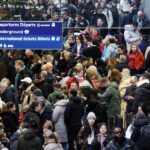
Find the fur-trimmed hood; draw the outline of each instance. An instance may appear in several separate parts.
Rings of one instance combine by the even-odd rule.
[[[138,87],[139,87],[145,84],[149,84],[150,83],[149,79],[144,79],[140,81],[138,81],[137,86]]]
[[[66,106],[69,101],[70,100],[63,99],[61,100],[60,100],[54,104],[54,107],[59,106]]]

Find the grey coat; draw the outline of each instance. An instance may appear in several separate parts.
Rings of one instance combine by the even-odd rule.
[[[49,143],[49,144],[45,146],[44,150],[63,150],[62,145],[59,143]]]
[[[61,143],[62,142],[68,142],[67,131],[66,127],[64,123],[64,113],[66,106],[69,101],[70,100],[64,100],[64,99],[59,101],[54,105],[55,107],[53,113],[53,117],[52,119],[55,125],[55,132],[59,135]]]

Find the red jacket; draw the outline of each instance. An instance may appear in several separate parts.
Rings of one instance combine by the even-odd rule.
[[[135,59],[134,65],[136,70],[139,70],[142,66],[144,62],[144,57],[142,53],[140,52],[141,53],[137,53]],[[130,57],[131,52],[129,55]],[[130,61],[130,60],[129,59],[129,61]]]

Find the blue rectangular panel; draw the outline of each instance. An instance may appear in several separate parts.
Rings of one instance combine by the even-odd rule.
[[[44,49],[61,50],[62,48],[62,40],[63,42],[62,35],[62,22],[50,22],[46,21],[40,22],[41,21],[36,22],[24,21],[26,22],[14,21],[10,22],[6,21],[2,22],[0,22],[0,50],[1,48],[8,49],[24,49],[28,48],[33,49]]]

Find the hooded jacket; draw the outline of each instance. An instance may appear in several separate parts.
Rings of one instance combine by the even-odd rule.
[[[52,119],[55,125],[55,130],[59,136],[60,137],[60,141],[63,142],[68,142],[67,131],[66,127],[64,123],[64,113],[66,106],[69,101],[70,100],[61,99],[63,100],[60,100],[57,102],[56,103],[54,106],[55,107],[53,113],[53,119]]]
[[[111,118],[116,117],[114,116],[120,113],[120,108],[121,100],[118,84],[115,82],[111,82],[105,92],[101,95],[99,95],[101,99],[104,99],[106,101],[107,105],[107,114],[108,118]]]
[[[40,138],[36,136],[35,132],[31,129],[27,129],[27,130],[23,132],[23,133],[19,139],[17,147],[17,150],[43,150],[42,145]]]
[[[127,50],[129,51],[130,48],[132,43],[134,43],[139,44],[141,41],[141,36],[138,30],[134,30],[134,26],[129,24],[127,25],[125,25],[125,29],[124,36],[126,42]]]

